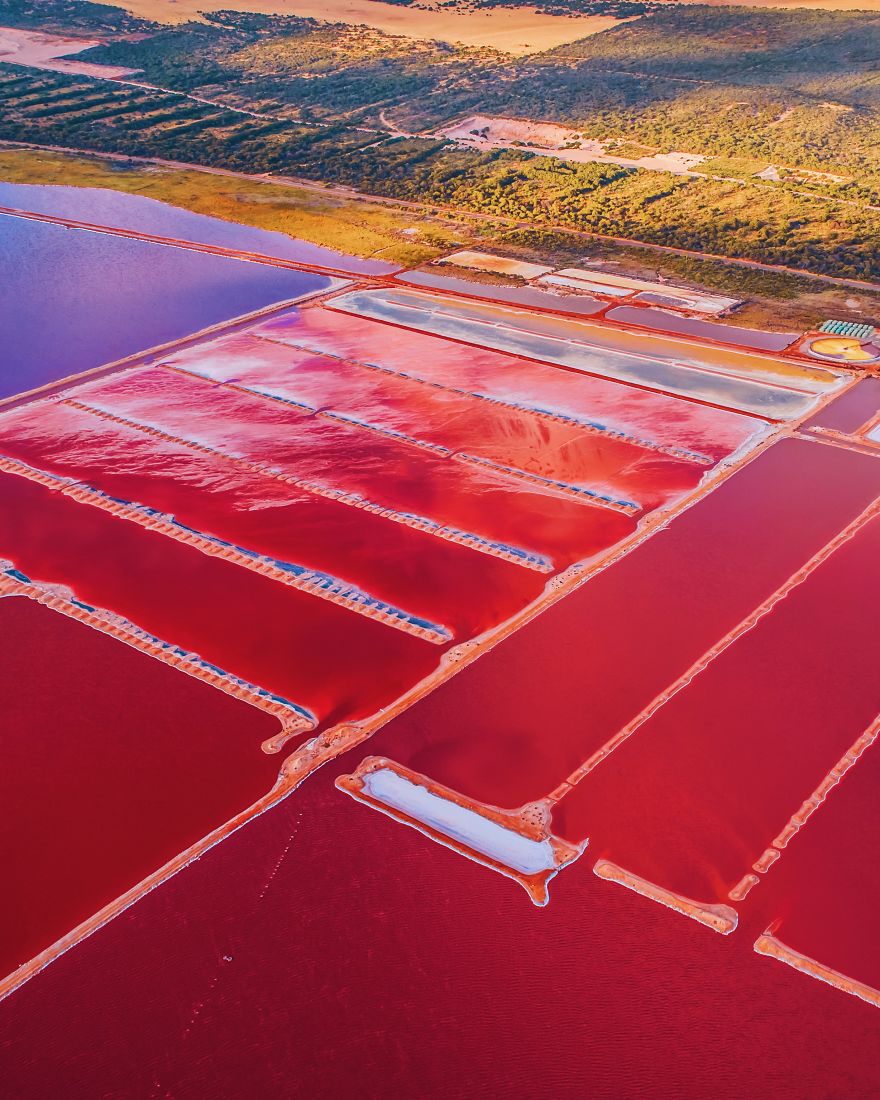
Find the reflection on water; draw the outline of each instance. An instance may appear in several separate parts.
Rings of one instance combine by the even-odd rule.
[[[0,214],[0,398],[23,392],[188,334],[237,315],[323,288],[330,281],[319,276],[107,235],[68,229],[55,225]]]
[[[354,274],[383,274],[397,270],[398,266],[386,262],[350,256],[275,232],[192,212],[145,196],[99,188],[71,187],[52,185],[15,184],[0,181],[0,206],[89,222],[107,227],[128,229],[143,233],[217,246],[342,270]]]
[[[516,312],[488,305],[468,303],[450,307],[443,299],[406,291],[356,291],[334,301],[334,308],[351,313],[577,370],[778,420],[790,419],[807,411],[814,400],[811,394],[839,383],[831,372],[787,368],[773,361],[753,364],[755,378],[738,377],[738,372],[751,372],[746,358],[731,370],[711,348],[691,359],[687,345],[671,351],[653,339],[631,353],[624,349],[634,341],[631,334],[614,333],[611,347],[606,334],[559,318],[531,318],[524,324]],[[779,374],[785,375],[785,389],[776,382]]]

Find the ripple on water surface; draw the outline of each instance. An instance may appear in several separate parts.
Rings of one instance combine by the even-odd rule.
[[[0,400],[184,336],[227,319],[328,287],[331,280],[321,276],[104,234],[67,229],[58,225],[0,215]]]

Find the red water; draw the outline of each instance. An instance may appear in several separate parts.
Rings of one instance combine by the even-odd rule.
[[[762,454],[701,501],[610,568],[591,579],[397,719],[371,742],[371,748],[480,801],[512,808],[547,794],[748,614],[870,503],[880,489],[880,463],[871,457],[803,440],[783,440]],[[574,839],[585,835],[590,822],[564,803],[555,827]]]
[[[739,413],[709,408],[622,384],[529,361],[513,355],[480,348],[322,308],[307,308],[258,325],[253,331],[277,341],[379,365],[436,383],[587,419],[597,419],[627,434],[697,451],[716,460],[735,450],[761,426],[761,422]],[[563,320],[561,338],[566,334]]]
[[[815,416],[805,423],[805,427],[822,427],[852,435],[868,423],[880,410],[880,378],[869,377],[863,379],[825,407]]]
[[[58,961],[0,1006],[0,1066],[6,1095],[22,1100],[158,1097],[216,1100],[415,1096],[440,1100],[544,1096],[567,1100],[703,1100],[708,1095],[774,1100],[822,1100],[876,1096],[880,1088],[880,1012],[753,953],[747,936],[721,937],[591,874],[588,855],[553,881],[547,909],[533,908],[521,888],[355,802],[331,787],[335,773],[352,767],[341,762],[318,773],[285,802],[252,823]]]
[[[295,486],[210,455],[99,418],[68,405],[45,402],[12,410],[0,417],[0,452],[56,475],[73,478],[122,500],[142,503],[169,514],[191,528],[275,559],[330,573],[407,612],[448,628],[458,637],[470,637],[505,619],[540,594],[548,578],[543,574],[388,520],[369,512],[299,490]]]
[[[170,361],[200,374],[294,400],[312,408],[343,415],[423,441],[546,477],[608,493],[616,499],[634,501],[646,512],[697,485],[706,466],[677,459],[622,439],[586,430],[578,425],[489,402],[468,394],[289,347],[245,334],[222,339]]]
[[[666,333],[691,336],[700,339],[721,342],[753,350],[770,351],[781,351],[793,343],[798,337],[798,333],[778,333],[761,331],[685,317],[659,309],[630,306],[619,306],[609,310],[606,316],[611,320],[647,328]]]
[[[0,598],[0,683],[3,766],[0,770],[0,862],[4,902],[0,909],[0,976],[5,976],[196,841],[267,793],[277,776],[278,760],[260,752],[260,742],[278,731],[278,720],[79,622],[21,597]]]
[[[497,542],[546,555],[559,568],[614,544],[636,528],[633,518],[559,493],[535,489],[486,467],[453,461],[418,447],[328,419],[317,418],[280,403],[231,390],[159,368],[143,368],[76,389],[75,399],[190,441],[196,441],[233,456],[257,462],[293,477],[358,495],[385,508],[434,520]]]
[[[0,553],[33,580],[69,585],[76,597],[90,605],[115,611],[159,639],[195,653],[223,670],[306,708],[325,723],[366,716],[395,698],[436,667],[442,648],[201,551],[13,475],[0,474]]]
[[[876,673],[880,648],[876,639],[880,605],[877,565],[880,560],[880,522],[879,518],[864,527],[679,692],[563,799],[554,815],[565,823],[567,833],[591,837],[591,857],[606,858],[670,890],[704,902],[728,902],[727,896],[880,711],[880,680]]]
[[[880,824],[880,743],[869,747],[788,846],[779,862],[770,869],[763,884],[753,892],[754,905],[759,908],[766,925],[772,922],[775,934],[788,946],[841,973],[880,990],[880,947],[877,936],[877,914],[880,909],[880,855],[876,841]]]

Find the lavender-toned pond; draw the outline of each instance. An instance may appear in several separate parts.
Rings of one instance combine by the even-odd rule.
[[[242,314],[331,287],[331,280],[319,275],[102,233],[66,228],[62,225],[0,214],[0,400],[184,336]]]

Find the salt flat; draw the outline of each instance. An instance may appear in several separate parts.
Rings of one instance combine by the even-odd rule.
[[[0,27],[0,62],[15,64],[65,73],[112,78],[127,76],[137,71],[120,67],[90,63],[76,60],[61,60],[69,55],[81,52],[102,43],[96,39],[75,38],[16,28]]]

